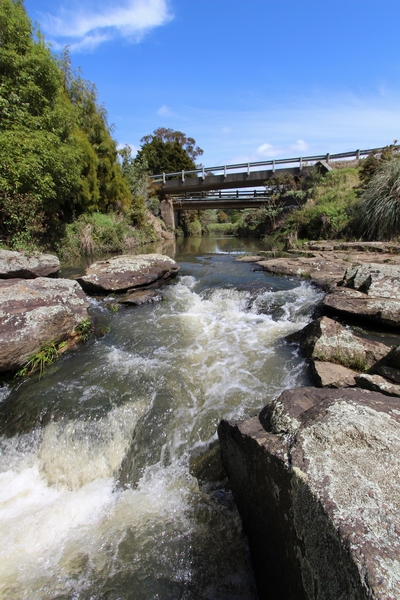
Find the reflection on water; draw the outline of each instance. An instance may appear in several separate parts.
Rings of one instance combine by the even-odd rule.
[[[163,288],[163,303],[139,308],[124,307],[113,315],[97,300],[92,300],[91,313],[101,326],[110,326],[107,336],[91,340],[76,353],[71,353],[52,366],[40,381],[37,377],[4,389],[0,409],[0,508],[1,524],[0,597],[10,599],[97,598],[146,600],[153,599],[256,599],[256,595],[241,525],[221,468],[215,430],[221,418],[236,419],[252,415],[286,387],[306,383],[303,362],[282,337],[304,326],[320,296],[310,285],[253,271],[251,265],[235,262],[235,252],[255,252],[253,240],[250,248],[234,238],[189,238],[178,241],[174,254],[182,269],[176,284]]]

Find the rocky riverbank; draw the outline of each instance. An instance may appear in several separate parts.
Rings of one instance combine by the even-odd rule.
[[[63,351],[85,337],[90,328],[89,301],[85,292],[105,295],[109,293],[117,294],[112,302],[136,305],[161,300],[161,296],[155,290],[170,281],[179,272],[179,266],[169,257],[157,254],[120,256],[92,264],[83,276],[74,281],[57,277],[61,265],[56,256],[39,254],[27,257],[23,253],[0,250],[0,372],[15,371],[31,362],[42,366]]]
[[[297,345],[307,360],[315,387],[288,390],[261,411],[258,417],[241,422],[222,422],[219,427],[223,460],[249,539],[260,599],[347,599],[369,598],[394,599],[400,596],[400,490],[398,457],[400,448],[400,346],[393,347],[353,333],[348,325],[358,322],[398,333],[400,326],[400,246],[393,244],[345,244],[333,243],[309,244],[300,256],[290,255],[286,258],[244,257],[240,260],[256,262],[258,266],[270,272],[309,279],[327,291],[322,308],[322,316],[288,339],[288,343]]]

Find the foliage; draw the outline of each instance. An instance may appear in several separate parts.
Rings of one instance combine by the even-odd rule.
[[[42,377],[45,367],[52,363],[57,358],[59,354],[57,346],[53,341],[44,345],[40,350],[29,357],[25,365],[16,373],[16,377],[22,377],[33,373],[39,370],[39,379]]]
[[[393,144],[387,146],[379,153],[375,150],[368,155],[368,157],[360,162],[360,173],[361,191],[367,186],[375,174],[386,161],[390,160],[399,153],[399,149],[396,145],[398,140],[394,140]]]
[[[183,133],[179,131],[175,131],[169,128],[158,128],[152,134],[145,136],[141,139],[141,143],[145,144],[149,144],[156,138],[165,143],[173,143],[177,142],[182,148],[193,162],[195,161],[197,157],[203,154],[203,150],[198,146],[197,147],[194,138],[188,137]]]
[[[82,215],[74,222],[66,226],[65,235],[59,247],[59,253],[64,261],[68,261],[78,258],[83,255],[96,255],[111,252],[119,252],[132,249],[145,242],[151,241],[153,232],[146,229],[138,230],[131,226],[127,218],[114,213],[107,214],[95,213]]]
[[[388,240],[400,235],[400,155],[396,154],[391,157],[381,161],[378,169],[376,170],[361,194],[360,201],[357,208],[357,216],[355,220],[358,231],[362,236],[368,239]]]
[[[194,170],[196,167],[195,160],[197,156],[203,154],[203,150],[197,146],[195,140],[178,131],[173,131],[172,129],[160,128],[149,135],[142,138],[142,146],[137,155],[135,161],[140,161],[145,160],[150,174],[155,175],[165,172],[168,173]]]
[[[5,240],[12,248],[52,241],[48,234],[53,231],[58,238],[64,224],[86,212],[117,210],[128,210],[131,200],[131,194],[117,157],[116,143],[112,138],[105,108],[99,104],[95,86],[81,78],[80,73],[72,72],[67,51],[58,61],[52,54],[40,33],[34,31],[21,0],[0,0],[0,188],[2,195],[0,206],[0,223],[3,228],[11,226]],[[19,202],[21,211],[14,210]]]
[[[149,177],[149,169],[147,160],[145,156],[137,156],[134,160],[132,157],[131,149],[127,144],[120,152],[122,159],[122,170],[127,180],[132,197],[131,205],[129,211],[129,217],[133,225],[143,227],[147,222],[147,210],[150,210],[156,217],[159,213],[160,202],[156,195],[156,186]]]
[[[76,328],[76,330],[79,336],[82,341],[86,341],[87,340],[92,329],[92,323],[90,319],[86,318],[79,323],[79,324]]]
[[[309,190],[309,198],[307,203],[297,210],[292,212],[288,217],[286,225],[289,233],[295,234],[296,237],[311,239],[326,239],[344,236],[351,233],[351,222],[356,201],[356,188],[359,182],[358,171],[354,167],[329,171],[319,183]]]
[[[43,237],[46,230],[46,218],[40,200],[32,196],[20,194],[12,194],[4,191],[0,193],[0,241],[12,250],[24,250],[31,251],[41,247],[43,244]]]

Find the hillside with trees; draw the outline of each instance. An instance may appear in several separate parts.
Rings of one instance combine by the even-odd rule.
[[[156,194],[147,189],[148,164],[141,156],[135,162],[124,152],[121,162],[104,107],[99,101],[95,85],[83,79],[80,73],[72,70],[70,58],[66,50],[60,57],[55,57],[39,31],[35,30],[27,14],[22,0],[0,0],[0,243],[11,249],[47,249],[77,252],[91,252],[95,249],[115,251],[153,239],[155,234],[147,215],[146,196]],[[171,144],[173,152],[190,163],[189,157],[178,141]]]

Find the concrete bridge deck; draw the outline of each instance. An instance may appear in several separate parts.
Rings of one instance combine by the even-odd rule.
[[[374,152],[381,152],[384,148],[367,149],[337,154],[326,154],[295,158],[281,159],[212,167],[208,168],[202,167],[193,170],[170,173],[164,173],[152,176],[153,181],[159,185],[160,194],[165,197],[190,192],[197,192],[262,186],[272,177],[277,174],[289,174],[295,176],[300,176],[315,165],[320,164],[324,170],[329,170],[333,162],[358,160]]]

